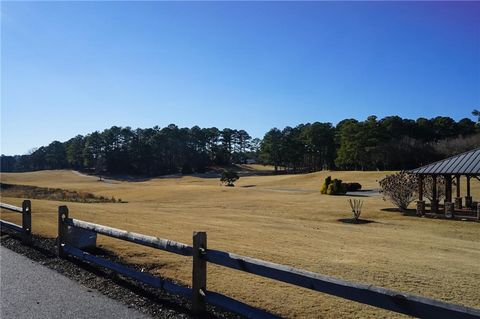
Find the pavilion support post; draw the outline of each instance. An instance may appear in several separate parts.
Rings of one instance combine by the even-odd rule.
[[[456,197],[454,203],[454,208],[457,209],[462,209],[463,207],[463,198],[461,197]]]
[[[467,175],[466,178],[466,191],[467,193],[465,197],[465,207],[470,208],[472,208],[472,199],[470,191],[470,182],[471,176]]]
[[[477,221],[480,222],[480,203],[477,203],[476,211],[477,215]]]
[[[455,205],[454,204],[455,209],[462,209],[462,199],[460,189],[460,175],[457,175],[455,176],[456,180],[456,190]]]
[[[454,206],[452,202],[452,176],[450,175],[445,175],[445,187],[446,187],[445,191],[444,212],[446,218],[453,218],[454,216]]]
[[[436,175],[432,175],[432,193],[431,208],[431,212],[433,213],[437,213],[438,211],[438,207],[437,188],[437,177]]]
[[[425,214],[425,202],[423,199],[423,175],[418,175],[418,198],[417,205],[416,209],[417,215],[422,216]]]
[[[452,176],[450,175],[446,175],[444,176],[445,178],[445,202],[452,202]]]
[[[454,218],[455,212],[454,204],[451,202],[446,202],[444,203],[445,217],[449,219],[450,219]]]

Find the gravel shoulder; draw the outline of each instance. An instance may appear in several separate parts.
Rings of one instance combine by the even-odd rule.
[[[15,253],[22,255],[26,263],[36,262],[36,266],[49,268],[45,270],[51,271],[69,281],[74,281],[76,285],[81,285],[87,292],[91,294],[88,290],[95,290],[95,294],[107,300],[113,299],[115,304],[120,304],[129,311],[134,311],[139,316],[100,316],[104,318],[193,318],[190,312],[190,301],[182,297],[169,294],[159,289],[155,289],[104,269],[77,260],[73,258],[61,259],[55,255],[55,240],[33,235],[33,246],[23,246],[18,238],[8,230],[2,231],[1,238],[2,259],[1,264],[3,282],[4,259],[3,251],[6,250],[6,254]],[[241,318],[230,313],[222,311],[216,307],[207,306],[208,313],[203,318]],[[108,259],[125,264],[116,256],[110,252],[97,249],[96,254]],[[21,271],[16,268],[14,278],[22,279]],[[3,290],[3,283],[2,281],[2,303],[9,302]],[[3,308],[1,318],[22,318],[17,316],[3,315]],[[127,264],[133,268],[140,269],[139,265]],[[9,294],[18,294],[13,291],[5,291]],[[32,289],[29,285],[21,289]],[[45,299],[36,301],[43,303]],[[76,315],[70,317],[83,318]],[[90,318],[98,318],[94,316],[86,316]],[[12,279],[5,277],[7,282]],[[83,301],[78,301],[86,307]],[[23,318],[32,318],[32,316],[26,316]],[[35,285],[36,280],[30,284]],[[53,315],[48,318],[55,318]],[[59,301],[60,299],[51,297]]]

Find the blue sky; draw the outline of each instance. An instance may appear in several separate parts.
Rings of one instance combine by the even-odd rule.
[[[246,129],[253,137],[261,137],[269,128],[318,121],[336,123],[345,118],[363,119],[372,114],[379,116],[396,115],[409,118],[447,116],[457,119],[470,116],[471,110],[480,106],[480,3],[470,2],[261,2],[197,2],[193,3],[141,2],[1,2],[1,141],[3,154],[23,154],[32,148],[115,125],[137,127],[163,126],[174,123],[180,126],[225,127]]]

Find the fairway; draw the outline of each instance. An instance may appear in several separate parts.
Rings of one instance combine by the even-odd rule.
[[[357,225],[341,223],[338,219],[351,217],[348,196],[320,195],[319,188],[327,175],[349,182],[360,182],[365,190],[378,188],[378,181],[389,172],[323,172],[301,175],[255,176],[241,177],[234,188],[221,186],[218,178],[182,177],[155,178],[139,181],[99,180],[95,177],[67,170],[23,173],[1,173],[1,180],[5,183],[57,188],[75,191],[90,192],[98,196],[115,197],[125,203],[79,203],[42,200],[32,200],[32,228],[34,233],[55,238],[57,230],[57,206],[68,205],[71,217],[123,229],[191,244],[193,231],[208,231],[208,247],[266,260],[356,282],[376,285],[473,307],[480,308],[480,223],[412,217],[388,210],[394,206],[380,196],[356,197],[364,200],[362,218],[374,221],[368,224]],[[286,317],[305,318],[389,318],[402,316],[367,306],[209,264],[208,269],[208,288]],[[190,284],[191,264],[186,258],[99,236],[100,245],[111,250],[132,262],[145,264],[147,269],[185,284]],[[480,200],[480,182],[472,180],[472,193],[474,200]],[[19,223],[19,216],[2,210],[2,219]],[[19,205],[23,199],[2,197],[2,202]]]

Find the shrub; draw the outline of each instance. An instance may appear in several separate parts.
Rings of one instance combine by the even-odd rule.
[[[333,183],[332,183],[328,185],[326,194],[329,195],[334,195],[333,187],[334,187]]]
[[[342,180],[336,179],[334,179],[333,182],[333,189],[334,195],[339,195],[346,194],[346,190],[343,184],[342,185]]]
[[[332,180],[330,176],[328,176],[325,180],[320,190],[321,194],[334,195],[341,195],[346,194],[347,191],[344,184],[343,185],[342,180],[336,179]]]
[[[323,185],[322,185],[320,190],[321,194],[327,194],[328,186],[330,185],[331,181],[331,177],[329,176],[326,178],[325,179]]]
[[[343,183],[344,186],[347,192],[351,192],[358,191],[362,189],[362,185],[360,183],[354,182],[352,183]]]
[[[380,187],[382,188],[383,198],[384,200],[388,199],[400,209],[402,210],[406,210],[409,204],[414,200],[414,196],[417,185],[417,177],[405,171],[400,172],[395,174],[389,175],[379,181]]]
[[[229,171],[223,171],[220,180],[222,184],[226,184],[226,186],[233,187],[234,187],[234,182],[238,180],[239,178],[238,174],[235,172],[231,170],[227,170]]]
[[[323,183],[320,189],[320,193],[322,194],[326,194],[327,192],[328,185],[325,183]]]

